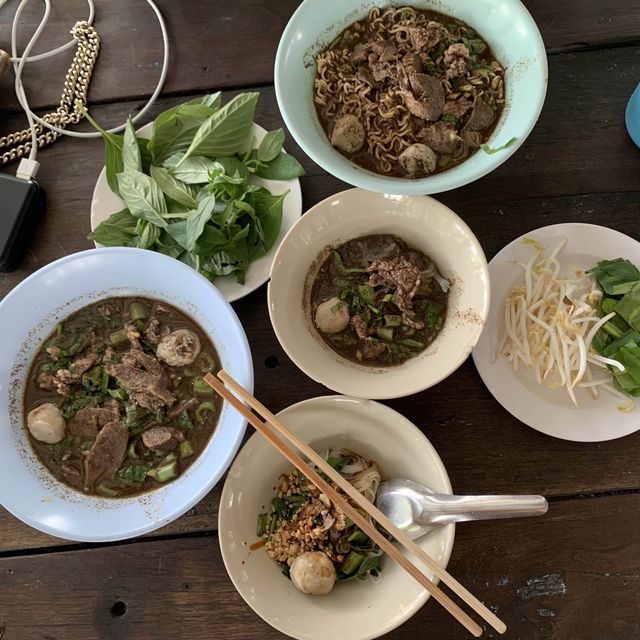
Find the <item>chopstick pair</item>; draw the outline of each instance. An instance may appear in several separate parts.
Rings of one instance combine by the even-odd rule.
[[[412,563],[357,510],[310,466],[273,433],[270,426],[302,453],[376,522],[418,559],[436,576],[497,631],[502,634],[506,631],[506,625],[494,614],[403,532],[396,527],[371,503],[309,446],[287,428],[280,420],[230,376],[222,370],[217,376],[230,388],[228,390],[211,372],[203,378],[216,392],[240,413],[258,431],[297,469],[321,491],[388,555],[406,571],[422,586],[459,622],[477,638],[482,634],[482,628]],[[242,403],[240,397],[260,418]]]

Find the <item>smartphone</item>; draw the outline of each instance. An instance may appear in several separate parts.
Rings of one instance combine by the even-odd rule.
[[[37,183],[31,180],[25,180],[4,174],[0,174],[0,272],[7,272],[15,270],[25,252],[39,217],[44,213],[45,205],[45,192]]]

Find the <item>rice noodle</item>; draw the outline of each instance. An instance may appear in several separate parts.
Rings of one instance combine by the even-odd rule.
[[[597,354],[592,348],[592,341],[602,326],[616,314],[612,313],[599,318],[598,309],[602,294],[593,278],[582,272],[577,272],[573,278],[559,278],[560,264],[557,257],[566,243],[563,239],[547,257],[540,243],[527,241],[535,247],[535,254],[524,264],[518,264],[523,270],[523,283],[513,288],[505,303],[505,334],[496,354],[509,360],[515,371],[522,364],[533,369],[538,384],[547,384],[550,388],[564,387],[575,406],[579,406],[574,389],[585,388],[593,398],[598,397],[598,389],[603,389],[626,400],[626,409],[633,406],[633,401],[612,386],[612,378],[608,365],[624,372],[624,366],[617,361]]]

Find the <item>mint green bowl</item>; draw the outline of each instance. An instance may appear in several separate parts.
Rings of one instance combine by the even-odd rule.
[[[545,99],[548,75],[546,53],[541,35],[531,15],[519,0],[368,0],[305,0],[292,16],[282,35],[277,52],[274,71],[277,102],[287,127],[299,145],[311,159],[332,175],[352,185],[373,191],[398,195],[417,195],[438,193],[465,185],[489,173],[509,158],[525,140],[537,121]],[[505,69],[506,106],[488,142],[495,149],[515,137],[515,142],[502,151],[490,155],[481,150],[461,164],[446,172],[415,180],[383,176],[364,169],[349,160],[332,147],[317,117],[313,101],[313,84],[316,72],[315,57],[346,27],[365,16],[372,7],[407,6],[433,10],[459,18],[476,29],[489,44]]]

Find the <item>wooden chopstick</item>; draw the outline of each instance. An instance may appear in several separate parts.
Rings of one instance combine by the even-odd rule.
[[[477,638],[482,634],[482,628],[428,578],[421,572],[386,538],[370,523],[343,497],[271,431],[269,427],[249,409],[228,389],[210,373],[203,378],[214,390],[246,418],[248,422],[268,440],[283,456],[321,491],[385,552],[416,580],[455,618],[471,633]],[[340,476],[339,485],[351,485]],[[287,429],[280,423],[283,431],[290,435]],[[252,397],[252,403],[257,401],[243,389],[248,397]]]
[[[348,482],[315,451],[294,433],[288,430],[280,420],[230,376],[225,371],[220,371],[217,376],[255,411],[260,415],[281,435],[285,438],[306,456],[349,496],[353,501],[366,511],[391,535],[409,551],[423,562],[434,574],[498,632],[502,634],[506,632],[506,624],[491,611],[486,606],[434,560],[404,532],[399,529],[374,505],[370,502]]]

